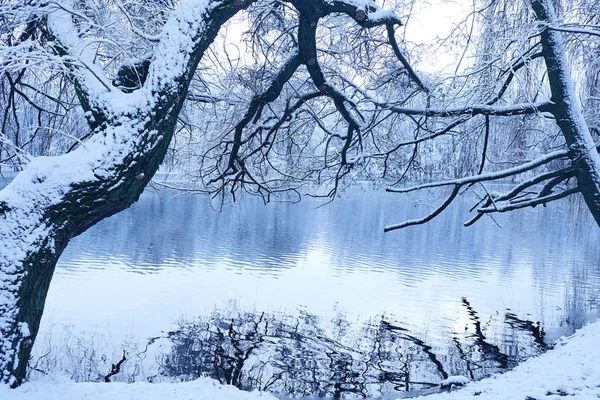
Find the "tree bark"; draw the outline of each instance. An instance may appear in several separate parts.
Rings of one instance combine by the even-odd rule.
[[[541,41],[543,48],[543,56],[546,65],[551,93],[551,100],[554,104],[551,110],[563,134],[570,151],[569,155],[574,168],[578,186],[590,211],[600,227],[600,158],[588,126],[583,116],[581,106],[577,97],[566,56],[566,50],[562,33],[551,28],[557,21],[553,6],[550,0],[532,0],[531,4],[537,19],[547,26],[541,33]]]

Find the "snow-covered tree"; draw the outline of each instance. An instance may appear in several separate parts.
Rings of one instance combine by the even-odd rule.
[[[474,209],[475,215],[464,223],[467,227],[486,214],[510,211],[546,203],[578,193],[582,195],[596,222],[600,225],[600,159],[590,125],[597,132],[594,119],[595,109],[583,111],[582,104],[597,106],[595,96],[576,91],[576,83],[586,88],[582,78],[589,69],[577,62],[576,56],[568,46],[573,43],[565,38],[565,33],[577,35],[577,44],[584,49],[596,48],[597,41],[583,41],[580,36],[596,38],[600,33],[598,26],[590,23],[589,1],[564,4],[563,14],[570,12],[574,22],[559,20],[554,9],[556,2],[549,0],[533,0],[526,4],[498,0],[487,3],[477,12],[485,21],[481,39],[484,43],[484,51],[478,55],[480,62],[461,75],[462,82],[475,80],[478,86],[472,93],[484,100],[478,105],[471,105],[470,115],[485,114],[484,139],[479,170],[473,175],[401,188],[390,188],[389,191],[403,193],[433,187],[449,187],[452,191],[441,205],[425,217],[388,226],[386,231],[427,222],[440,213],[465,189],[479,183],[521,176],[519,183],[505,193],[486,192]],[[529,146],[541,153],[537,158],[514,163],[510,168],[484,172],[485,161],[488,154],[488,142],[493,119],[504,126],[499,132],[511,135],[510,122],[501,117],[516,114],[530,115],[533,119],[526,127],[526,135],[536,138],[536,144]],[[525,102],[503,106],[497,105],[510,98],[525,98]],[[448,109],[440,110],[419,110],[433,115],[448,115]],[[542,145],[534,131],[541,130],[546,143]],[[575,62],[568,60],[568,55],[574,56]],[[555,130],[561,139],[556,142]],[[537,60],[543,61],[542,65],[536,65]],[[473,103],[469,98],[466,108]],[[398,112],[413,111],[399,109]]]
[[[165,155],[198,66],[223,26],[240,11],[249,7],[255,0],[221,0],[144,1],[140,2],[62,0],[58,1],[15,1],[2,1],[1,12],[6,29],[0,56],[3,75],[11,77],[16,89],[28,83],[58,73],[68,78],[89,131],[88,138],[75,149],[59,156],[32,158],[23,153],[25,168],[0,194],[0,380],[14,386],[20,385],[24,377],[30,352],[36,336],[48,288],[57,259],[71,239],[99,221],[128,207],[135,202],[158,168]],[[346,119],[354,124],[345,95],[328,84],[317,62],[316,32],[319,20],[331,14],[342,14],[363,28],[400,24],[399,17],[367,1],[342,1],[310,0],[289,3],[269,2],[256,5],[258,13],[262,10],[277,19],[290,12],[276,10],[291,6],[298,26],[293,34],[296,46],[288,49],[285,60],[276,72],[270,71],[270,83],[263,92],[249,99],[248,110],[234,131],[227,168],[219,175],[226,176],[244,169],[239,150],[246,125],[253,119],[259,119],[267,105],[278,97],[285,84],[301,65],[305,65],[320,96],[329,96]]]

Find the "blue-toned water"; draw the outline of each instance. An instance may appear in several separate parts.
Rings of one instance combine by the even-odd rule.
[[[187,379],[204,374],[246,388],[263,388],[270,376],[255,377],[257,369],[274,371],[283,366],[281,358],[306,359],[302,371],[309,365],[320,373],[310,385],[291,369],[279,382],[269,384],[268,390],[289,395],[314,395],[334,397],[355,397],[426,388],[442,379],[444,374],[480,377],[543,351],[547,343],[593,318],[600,292],[600,254],[599,229],[578,203],[569,200],[544,207],[485,218],[471,228],[462,227],[472,202],[461,200],[429,224],[383,234],[384,225],[420,216],[440,201],[434,197],[413,197],[354,189],[327,205],[311,198],[298,203],[264,203],[251,197],[215,212],[206,198],[149,189],[133,207],[95,226],[72,241],[59,262],[49,294],[35,357],[47,354],[38,364],[42,370],[49,366],[52,352],[73,352],[90,345],[101,348],[93,355],[72,357],[90,364],[87,376],[69,370],[74,379],[94,379],[119,358],[123,348],[137,356],[144,368],[132,367],[120,380],[154,380],[176,376]],[[233,359],[243,358],[232,337],[242,340],[241,348],[252,350],[239,368],[238,381],[232,381]],[[150,350],[139,356],[151,337]],[[222,371],[213,366],[220,356]],[[341,354],[333,363],[331,354]]]

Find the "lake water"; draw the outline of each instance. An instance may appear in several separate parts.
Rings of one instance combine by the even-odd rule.
[[[468,229],[462,226],[472,202],[458,202],[429,224],[383,234],[384,225],[423,215],[430,208],[425,199],[371,191],[351,190],[324,207],[319,200],[264,205],[252,197],[215,212],[205,198],[149,189],[132,208],[104,221],[72,241],[59,262],[51,287],[32,364],[41,374],[57,369],[77,380],[101,380],[126,351],[126,362],[112,380],[190,379],[204,374],[245,389],[266,389],[285,396],[360,397],[381,395],[392,398],[407,392],[431,390],[447,375],[463,375],[476,379],[510,367],[532,355],[538,354],[556,339],[595,317],[600,291],[600,245],[597,225],[572,201],[486,218]]]

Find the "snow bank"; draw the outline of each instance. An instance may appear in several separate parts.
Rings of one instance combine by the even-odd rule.
[[[461,400],[465,399],[490,400],[560,399],[567,398],[581,400],[600,398],[600,344],[600,321],[583,327],[571,336],[563,339],[557,344],[556,348],[537,357],[528,360],[511,371],[478,382],[468,383],[464,389],[417,398],[429,400]]]
[[[211,379],[203,378],[191,382],[150,384],[151,383],[135,383],[131,384],[119,383],[74,383],[68,380],[52,379],[42,380],[28,383],[17,389],[7,389],[5,385],[0,385],[0,399],[7,400],[146,400],[277,400],[274,396],[266,393],[254,392],[244,392],[232,386],[224,386]]]

